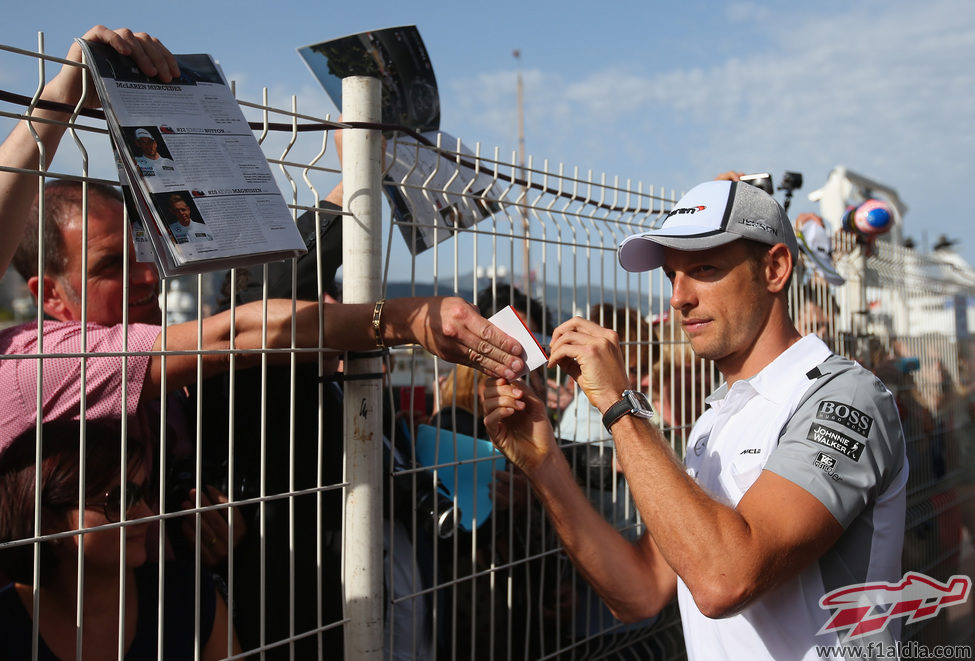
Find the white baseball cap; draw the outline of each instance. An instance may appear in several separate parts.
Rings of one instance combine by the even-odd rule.
[[[709,181],[694,187],[680,199],[659,228],[628,237],[621,242],[618,251],[619,262],[625,270],[634,272],[651,270],[661,266],[664,259],[664,247],[685,251],[698,251],[722,246],[738,239],[745,238],[770,245],[782,243],[788,247],[795,263],[798,258],[798,243],[791,224],[783,208],[770,195],[749,183],[724,181]]]
[[[149,131],[143,128],[140,128],[135,131],[135,137],[137,140],[141,138],[148,138],[154,140],[156,140]]]

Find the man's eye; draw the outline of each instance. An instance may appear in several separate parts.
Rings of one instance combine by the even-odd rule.
[[[123,265],[123,259],[117,258],[102,260],[93,265],[89,270],[90,277],[98,277],[113,276],[122,271]]]

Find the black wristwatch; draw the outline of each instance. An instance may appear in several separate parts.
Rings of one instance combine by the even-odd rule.
[[[644,394],[640,392],[631,390],[624,390],[622,394],[622,399],[608,408],[602,418],[602,421],[607,431],[611,432],[612,425],[625,415],[630,414],[640,418],[649,419],[653,418],[654,412],[648,400]]]

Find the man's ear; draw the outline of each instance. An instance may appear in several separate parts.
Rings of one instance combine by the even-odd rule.
[[[38,276],[33,276],[26,281],[28,288],[46,314],[55,319],[62,321],[76,320],[72,312],[73,306],[67,305],[72,299],[61,283],[55,278],[45,275],[43,281],[43,286]]]
[[[786,286],[789,280],[794,265],[791,252],[785,244],[780,243],[774,245],[767,253],[765,268],[768,289],[771,293],[776,294],[782,291]]]

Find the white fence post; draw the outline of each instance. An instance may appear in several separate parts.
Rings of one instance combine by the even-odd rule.
[[[382,387],[380,378],[346,381],[344,389],[344,413],[346,478],[349,483],[345,504],[344,558],[345,614],[350,619],[345,629],[345,656],[352,659],[380,659],[382,655],[383,631],[382,420]],[[349,303],[372,303],[381,296],[381,135],[378,130],[350,129],[343,132],[343,207],[346,213],[343,220],[343,301]],[[355,76],[343,79],[343,120],[351,122],[378,122],[381,118],[381,85],[379,79]],[[377,357],[350,357],[345,366],[346,375],[379,374],[383,360]]]

